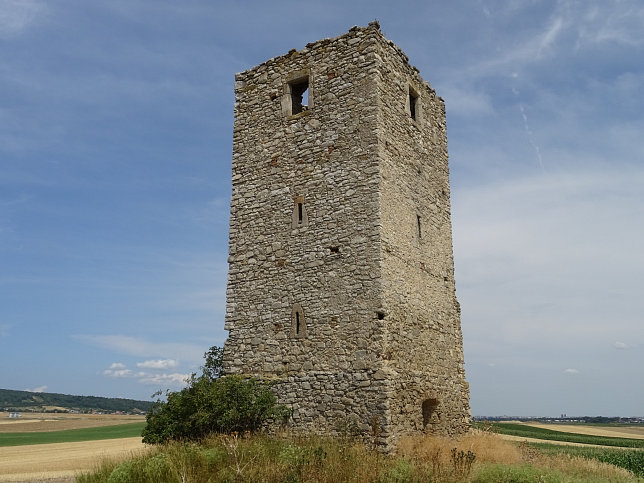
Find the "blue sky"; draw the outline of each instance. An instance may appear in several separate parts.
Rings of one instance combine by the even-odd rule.
[[[183,377],[199,368],[204,351],[223,342],[232,135],[234,74],[323,37],[334,37],[377,18],[385,35],[401,47],[447,103],[457,295],[461,303],[466,365],[473,415],[644,415],[644,256],[644,5],[638,0],[537,0],[421,2],[343,1],[170,1],[0,0],[0,384],[2,388],[147,399],[158,389],[179,388]]]

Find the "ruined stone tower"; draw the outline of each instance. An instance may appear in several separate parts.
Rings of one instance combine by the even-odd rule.
[[[447,146],[444,102],[408,61],[408,57],[373,24],[363,28],[355,27],[341,37],[321,40],[236,75],[229,260],[224,367],[226,373],[253,375],[274,381],[279,401],[292,409],[291,427],[302,430],[327,431],[352,420],[366,433],[375,420],[381,427],[381,443],[391,445],[399,435],[423,431],[454,435],[468,430],[470,417],[468,384],[465,380],[459,310],[455,294],[452,246]]]

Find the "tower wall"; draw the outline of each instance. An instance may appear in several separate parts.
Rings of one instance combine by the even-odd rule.
[[[392,42],[383,39],[379,54],[382,62],[378,77],[379,103],[379,152],[381,181],[379,185],[382,229],[383,291],[387,338],[385,370],[393,385],[389,396],[392,432],[402,434],[421,430],[449,434],[463,433],[469,426],[469,387],[465,379],[459,307],[455,293],[445,108],[443,99],[420,76],[417,69],[409,65],[407,56]]]
[[[225,347],[225,372],[250,374],[273,380],[280,401],[293,408],[293,427],[303,429],[330,429],[350,418],[365,424],[373,414],[385,414],[384,381],[377,378],[383,335],[377,312],[382,309],[377,118],[377,29],[356,29],[342,37],[309,44],[306,48],[271,60],[236,77],[236,99],[233,150],[233,188],[231,210],[229,272],[226,321],[229,337]],[[305,78],[309,81],[308,110],[293,115],[289,91]],[[300,333],[296,333],[294,313],[300,311]]]
[[[380,424],[382,442],[389,445],[399,434],[422,430],[461,432],[469,420],[458,309],[454,289],[444,104],[408,64],[402,51],[383,37],[376,23],[364,28],[353,28],[343,36],[319,41],[236,75],[228,287],[225,328],[230,332],[224,350],[224,372],[252,375],[273,381],[278,400],[293,409],[291,425],[294,429],[327,431],[352,421],[365,433],[374,419]],[[412,86],[414,98],[410,106],[408,88]],[[427,400],[438,402],[428,410]]]

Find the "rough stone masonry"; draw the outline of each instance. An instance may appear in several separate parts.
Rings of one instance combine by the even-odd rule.
[[[333,432],[350,423],[365,435],[378,426],[379,443],[392,448],[399,436],[423,431],[451,435],[466,432],[470,425],[469,388],[465,379],[459,305],[455,294],[445,109],[444,103],[397,46],[383,36],[376,21],[364,28],[354,27],[343,36],[317,41],[236,75],[228,284],[225,328],[230,332],[224,351],[224,373],[250,375],[272,381],[280,403],[292,408],[291,429],[304,431]]]

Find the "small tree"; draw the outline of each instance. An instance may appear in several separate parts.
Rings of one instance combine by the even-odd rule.
[[[205,363],[201,368],[204,376],[208,378],[212,381],[220,377],[223,369],[223,347],[212,346],[204,355]]]
[[[287,408],[276,404],[276,399],[267,384],[254,378],[245,378],[235,375],[221,376],[221,370],[223,349],[213,346],[205,355],[206,362],[199,377],[192,375],[187,387],[177,392],[167,392],[167,402],[158,400],[146,416],[147,424],[142,433],[144,443],[155,444],[162,443],[172,440],[200,440],[212,433],[253,432],[258,431],[268,419],[285,419],[288,413]]]

